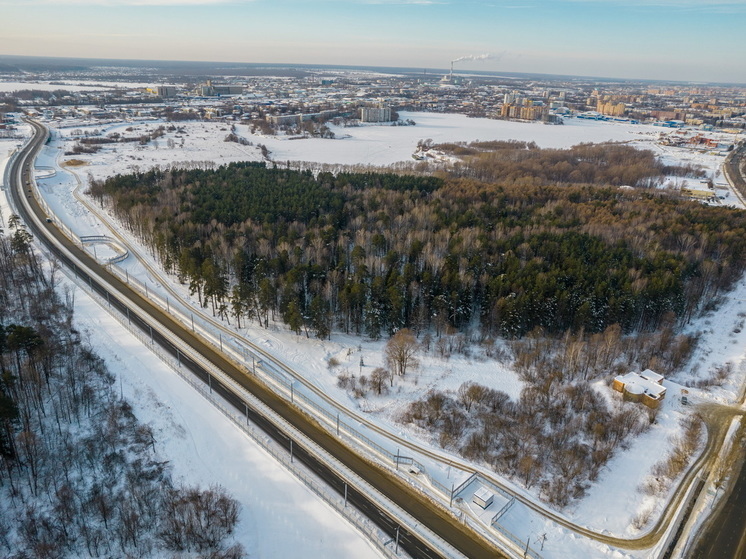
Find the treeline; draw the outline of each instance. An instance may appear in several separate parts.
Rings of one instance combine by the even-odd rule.
[[[48,276],[30,246],[31,238],[14,217],[11,221],[12,237],[0,236],[0,555],[9,559],[84,557],[159,557],[168,554],[190,553],[190,557],[237,559],[245,556],[241,545],[230,545],[229,538],[238,520],[239,504],[217,486],[206,490],[174,484],[167,464],[155,451],[157,443],[151,428],[138,422],[127,402],[122,399],[103,361],[84,343],[73,322],[73,292],[66,292],[64,302],[56,296],[54,271]]]
[[[111,205],[119,219],[150,246],[168,271],[178,274],[201,302],[229,320],[258,320],[265,325],[279,317],[295,331],[325,337],[335,328],[376,338],[408,326],[418,332],[478,328],[486,335],[519,337],[539,326],[551,334],[582,329],[592,334],[618,323],[625,332],[656,329],[668,313],[687,321],[703,303],[729,287],[745,268],[746,216],[739,210],[715,208],[673,199],[655,191],[579,186],[548,186],[530,176],[504,184],[461,179],[366,173],[317,174],[242,162],[211,170],[157,170],[92,183],[90,194],[103,205]]]
[[[463,161],[453,166],[450,172],[453,176],[472,178],[487,182],[522,183],[528,176],[533,184],[587,184],[621,186],[654,187],[662,184],[665,177],[670,175],[700,177],[705,173],[697,166],[673,166],[662,164],[652,151],[636,149],[628,145],[616,143],[600,144],[580,144],[567,149],[539,149],[534,142],[503,141],[469,143],[421,144],[421,148],[438,150],[458,157]]]

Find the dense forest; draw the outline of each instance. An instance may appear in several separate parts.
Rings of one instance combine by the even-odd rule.
[[[0,556],[10,559],[59,559],[69,557],[163,557],[188,553],[191,558],[236,559],[246,556],[241,545],[231,545],[230,536],[239,518],[239,504],[219,487],[204,489],[179,485],[172,480],[168,464],[156,451],[158,444],[151,429],[137,421],[128,402],[123,400],[106,365],[83,340],[73,321],[73,292],[66,290],[64,301],[57,295],[56,269],[48,273],[31,248],[31,237],[19,224],[19,219],[11,217],[12,237],[0,236]]]
[[[570,331],[600,332],[617,323],[624,332],[656,330],[664,316],[674,315],[679,322],[690,319],[701,305],[726,290],[745,269],[746,215],[741,211],[686,202],[650,188],[622,189],[608,185],[623,184],[646,187],[675,170],[659,164],[651,154],[622,145],[580,146],[567,150],[541,150],[526,144],[481,146],[450,172],[433,176],[363,173],[310,173],[244,162],[209,170],[153,170],[91,183],[90,194],[102,205],[110,205],[120,220],[149,245],[169,272],[176,273],[212,312],[234,321],[282,319],[293,331],[327,337],[333,328],[377,338],[406,327],[439,335],[451,329],[478,331],[485,336],[521,337],[538,326],[551,335]],[[468,157],[485,159],[481,167]]]

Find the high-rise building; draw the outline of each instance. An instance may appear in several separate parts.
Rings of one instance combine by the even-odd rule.
[[[157,95],[163,98],[171,98],[176,96],[176,86],[158,86],[156,92],[157,90]]]
[[[361,110],[361,116],[360,118],[361,122],[367,122],[371,123],[380,122],[389,122],[392,120],[391,113],[391,108],[382,104],[376,107],[363,107]]]

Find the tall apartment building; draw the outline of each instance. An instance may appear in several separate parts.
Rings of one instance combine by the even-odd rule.
[[[377,107],[363,107],[361,110],[361,122],[367,122],[371,123],[380,122],[389,122],[392,120],[391,113],[391,107],[380,105]]]
[[[626,111],[626,105],[623,103],[615,103],[611,101],[606,102],[598,101],[597,108],[597,112],[609,116],[623,116]]]
[[[505,118],[527,120],[540,120],[546,115],[547,111],[545,106],[537,105],[531,105],[503,104],[501,110],[501,117]]]
[[[197,89],[198,94],[202,96],[236,95],[240,95],[243,91],[243,86],[238,85],[220,84],[213,84],[211,80],[207,80],[205,84],[201,85]]]
[[[175,86],[158,86],[156,90],[157,95],[163,98],[171,98],[176,96],[176,91],[177,91]]]

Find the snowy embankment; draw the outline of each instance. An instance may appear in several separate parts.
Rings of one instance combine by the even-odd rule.
[[[337,375],[343,369],[362,375],[383,364],[382,343],[336,334],[331,341],[310,340],[296,336],[277,324],[266,330],[253,324],[241,330],[240,335],[267,349],[333,398],[401,437],[434,445],[427,435],[396,423],[400,411],[430,388],[454,390],[467,379],[505,391],[515,399],[523,386],[513,371],[491,359],[455,355],[446,361],[433,355],[422,357],[420,372],[399,383],[387,397],[367,396],[356,399],[337,386]],[[280,138],[250,137],[253,142],[268,145],[273,158],[338,163],[386,164],[409,159],[419,139],[431,138],[435,141],[458,141],[500,139],[534,140],[541,146],[566,147],[584,141],[631,140],[649,148],[658,130],[634,125],[581,121],[563,126],[552,126],[471,119],[457,115],[408,114],[419,123],[413,127],[368,126],[349,129],[335,129],[336,135],[350,134],[345,139],[289,141]],[[629,527],[633,517],[649,506],[637,491],[672,435],[680,432],[679,421],[693,409],[681,407],[676,396],[679,386],[667,382],[669,393],[655,425],[626,451],[618,453],[592,487],[587,497],[566,513],[573,521],[600,531],[630,537],[635,533]],[[213,161],[219,164],[235,160],[260,160],[259,149],[222,141],[228,131],[223,123],[187,123],[149,147],[121,143],[92,156],[75,156],[88,165],[75,168],[76,176],[84,182],[89,172],[95,178],[182,161]],[[546,557],[588,556],[613,551],[576,536],[524,507],[513,506],[500,521],[521,539],[547,534],[542,555]],[[706,376],[709,369],[727,360],[737,364],[743,360],[744,333],[736,332],[740,311],[736,306],[719,315],[718,324],[726,326],[716,332],[703,321],[692,328],[702,332],[697,357],[697,370],[688,373],[687,381]],[[79,235],[104,234],[108,229],[71,195],[77,180],[69,173],[62,172],[39,182],[42,193],[57,214]],[[81,123],[65,123],[69,126],[55,133],[56,140],[42,152],[38,166],[56,165],[71,142],[60,141],[59,135],[68,138]],[[141,264],[130,258],[121,265],[131,275],[147,283],[152,291],[166,294],[160,281]],[[455,474],[446,459],[440,462],[423,459],[441,484],[451,485]],[[716,391],[696,393],[698,398],[728,401],[734,397],[735,380]],[[120,124],[103,132],[135,126],[134,134],[154,129],[162,123]],[[715,353],[725,336],[732,350],[727,354]],[[328,363],[333,356],[340,366],[330,370]],[[184,286],[171,286],[188,299]],[[735,299],[746,299],[746,290],[733,295]],[[630,557],[644,557],[644,552],[630,552]],[[127,374],[137,374],[141,367]]]
[[[88,296],[77,290],[75,309],[77,324],[121,383],[125,398],[132,402],[136,414],[140,421],[153,427],[156,443],[172,465],[175,478],[191,484],[221,484],[243,506],[237,534],[251,558],[292,557],[301,548],[305,557],[380,557],[366,540],[334,511],[231,422],[212,404],[188,384]]]

